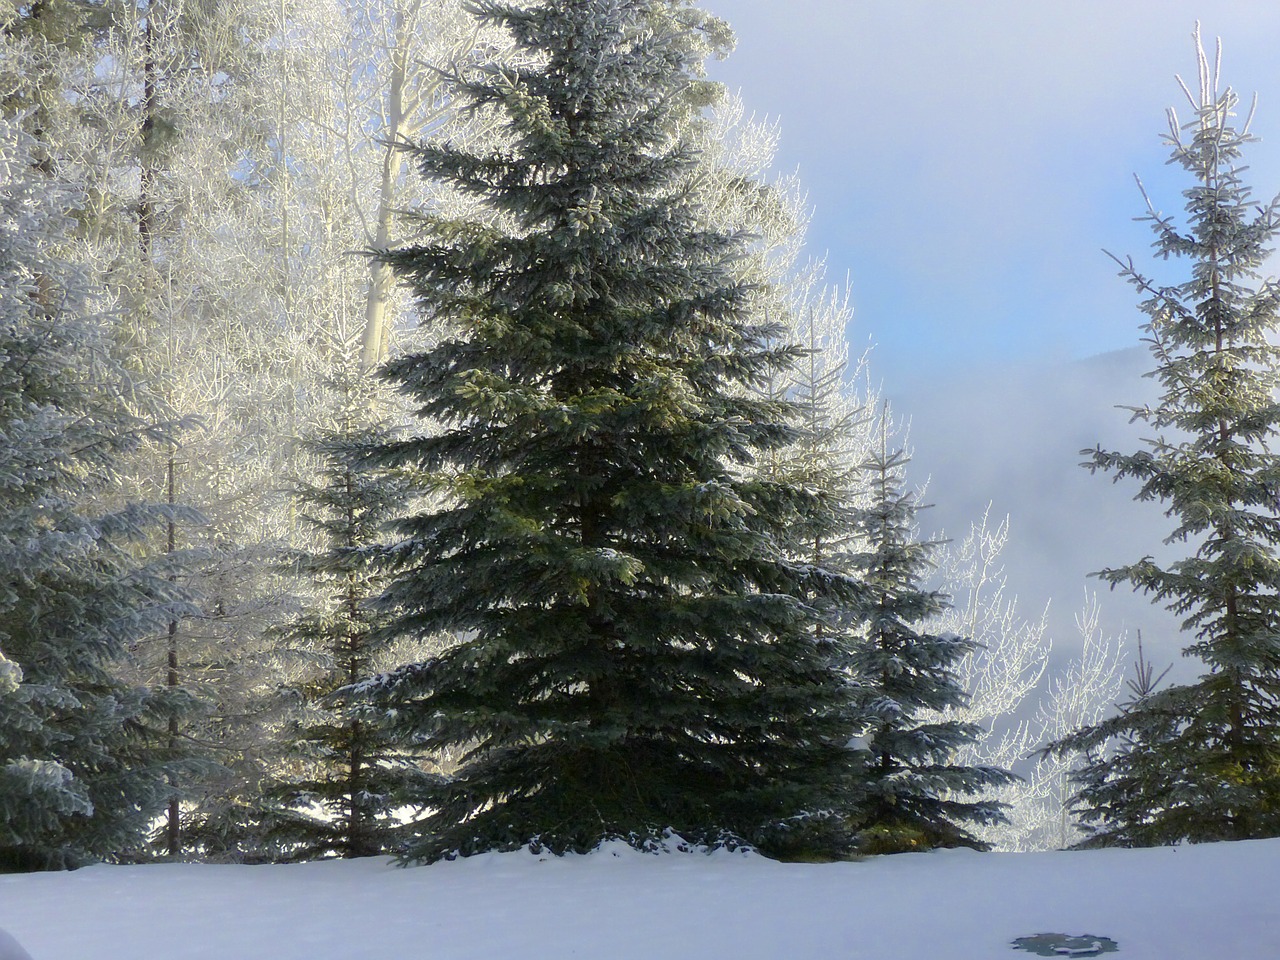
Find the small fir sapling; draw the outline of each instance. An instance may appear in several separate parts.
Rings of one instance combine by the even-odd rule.
[[[391,731],[387,718],[360,692],[395,655],[404,656],[411,651],[394,648],[386,626],[392,614],[369,603],[386,585],[376,548],[386,542],[390,520],[404,512],[412,490],[405,474],[357,470],[352,461],[361,449],[388,443],[394,438],[376,414],[376,383],[362,376],[346,375],[330,384],[336,403],[331,425],[310,443],[320,460],[317,478],[298,487],[302,518],[316,536],[316,547],[291,557],[290,566],[307,581],[314,596],[303,613],[277,631],[275,642],[280,653],[307,665],[299,710],[283,732],[288,745],[280,761],[285,774],[276,776],[263,791],[271,804],[261,820],[265,847],[291,859],[313,859],[326,856],[359,857],[394,852],[405,827],[401,808],[439,779],[423,771],[411,741]]]
[[[920,508],[914,496],[904,488],[903,468],[909,460],[903,451],[888,449],[888,409],[881,420],[881,443],[862,466],[870,490],[868,504],[857,512],[857,525],[865,547],[853,559],[853,567],[870,594],[861,614],[866,633],[852,654],[850,665],[855,684],[853,703],[865,721],[857,752],[861,767],[863,796],[856,819],[856,849],[873,854],[956,846],[986,847],[966,829],[968,824],[993,824],[1003,820],[1002,804],[982,797],[984,792],[1012,781],[1012,773],[988,765],[955,763],[955,752],[982,734],[978,726],[938,716],[949,708],[963,706],[967,697],[957,678],[957,664],[974,649],[974,642],[952,633],[931,633],[927,624],[946,607],[947,597],[925,587],[939,542],[918,539],[916,515]]]

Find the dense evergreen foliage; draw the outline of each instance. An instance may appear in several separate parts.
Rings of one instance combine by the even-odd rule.
[[[858,590],[848,580],[783,557],[777,537],[814,507],[814,496],[793,486],[744,474],[752,458],[793,438],[791,404],[751,397],[741,388],[792,360],[795,351],[769,343],[775,329],[752,315],[753,291],[733,270],[745,239],[703,227],[689,178],[696,163],[681,131],[716,91],[699,77],[699,46],[724,28],[682,1],[571,0],[521,5],[479,4],[480,19],[505,25],[532,66],[520,69],[481,68],[456,77],[457,94],[505,119],[509,146],[483,155],[433,141],[413,151],[422,172],[484,199],[501,216],[458,221],[426,217],[424,242],[386,255],[428,313],[450,331],[436,349],[390,362],[385,373],[444,429],[383,447],[377,463],[421,468],[440,505],[404,521],[388,601],[403,608],[400,631],[455,630],[459,643],[440,656],[405,666],[388,678],[384,694],[397,708],[401,730],[437,749],[465,750],[463,764],[445,786],[422,798],[432,811],[409,856],[427,858],[528,845],[582,850],[612,836],[647,846],[669,829],[700,842],[757,842],[826,811],[847,771],[852,722],[845,680],[816,629],[824,602]]]
[[[960,765],[953,762],[955,751],[981,734],[976,726],[947,718],[946,711],[963,705],[967,698],[955,675],[958,662],[975,649],[973,641],[951,634],[932,634],[926,625],[946,608],[946,597],[924,586],[933,569],[932,555],[939,542],[919,540],[916,530],[918,503],[904,487],[903,469],[908,460],[902,451],[890,452],[886,441],[863,465],[871,500],[859,513],[857,526],[867,547],[851,563],[872,595],[863,611],[865,637],[853,650],[851,668],[858,685],[854,702],[867,721],[859,758],[862,763],[857,848],[872,854],[955,846],[984,846],[964,830],[964,823],[994,823],[1002,821],[1001,804],[974,798],[988,788],[1000,786],[1013,778],[1008,772],[983,765]]]
[[[1280,420],[1277,330],[1280,288],[1256,279],[1279,227],[1277,200],[1258,207],[1242,178],[1241,151],[1252,137],[1234,124],[1237,95],[1217,90],[1202,52],[1200,95],[1191,121],[1181,126],[1170,112],[1171,159],[1188,174],[1185,227],[1150,210],[1158,255],[1189,261],[1188,280],[1164,286],[1125,265],[1123,274],[1147,297],[1142,304],[1161,397],[1158,405],[1132,411],[1155,435],[1135,454],[1089,450],[1087,467],[1142,482],[1138,499],[1162,501],[1175,524],[1167,542],[1187,545],[1188,555],[1163,566],[1149,557],[1099,574],[1111,584],[1131,583],[1181,616],[1192,641],[1183,651],[1206,668],[1196,682],[1140,691],[1120,714],[1059,742],[1057,749],[1088,749],[1088,759],[1076,777],[1079,814],[1092,830],[1087,845],[1142,845],[1280,835],[1280,517],[1277,504],[1280,458],[1273,447]]]
[[[138,560],[137,545],[169,517],[163,510],[134,503],[112,508],[108,497],[123,456],[143,441],[164,435],[130,412],[130,381],[115,358],[104,318],[94,313],[83,274],[70,260],[72,216],[84,196],[47,176],[37,161],[39,147],[14,119],[0,118],[6,174],[0,189],[0,437],[0,666],[0,866],[61,867],[91,858],[126,856],[143,848],[153,818],[169,798],[186,750],[168,735],[168,720],[187,709],[182,690],[150,690],[122,682],[117,672],[133,644],[159,632],[187,606],[168,577],[169,569]]]

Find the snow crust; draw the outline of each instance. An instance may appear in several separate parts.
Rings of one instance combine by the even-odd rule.
[[[1011,947],[1013,938],[1049,932],[1110,937],[1120,945],[1116,960],[1260,960],[1280,956],[1280,839],[1154,849],[1022,854],[941,851],[834,864],[781,864],[743,851],[654,855],[613,844],[587,856],[495,854],[404,870],[382,859],[275,866],[181,864],[90,868],[70,873],[0,876],[0,923],[36,960],[234,958],[238,960],[356,960],[360,958],[428,957],[437,960],[784,960],[985,960],[1026,957]]]

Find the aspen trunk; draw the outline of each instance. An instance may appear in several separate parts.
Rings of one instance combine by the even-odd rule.
[[[373,248],[381,250],[390,244],[392,216],[397,195],[398,168],[400,164],[400,151],[396,145],[406,137],[405,120],[405,89],[409,50],[411,20],[417,8],[416,2],[410,10],[396,13],[395,48],[391,52],[391,76],[388,92],[386,134]],[[391,270],[383,263],[371,261],[361,350],[361,371],[368,373],[386,358],[389,350],[388,303],[393,282]]]

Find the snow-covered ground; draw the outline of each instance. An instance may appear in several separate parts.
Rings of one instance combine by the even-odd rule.
[[[1118,944],[1117,960],[1271,960],[1280,957],[1280,840],[1136,850],[1000,855],[947,850],[825,865],[785,864],[742,853],[648,855],[613,846],[591,855],[560,858],[506,853],[402,870],[381,860],[276,866],[168,865],[87,868],[73,873],[0,876],[0,922],[36,960],[293,960],[408,958],[498,960],[976,960],[1028,957],[1009,943],[1016,937],[1049,932],[1109,937]]]

